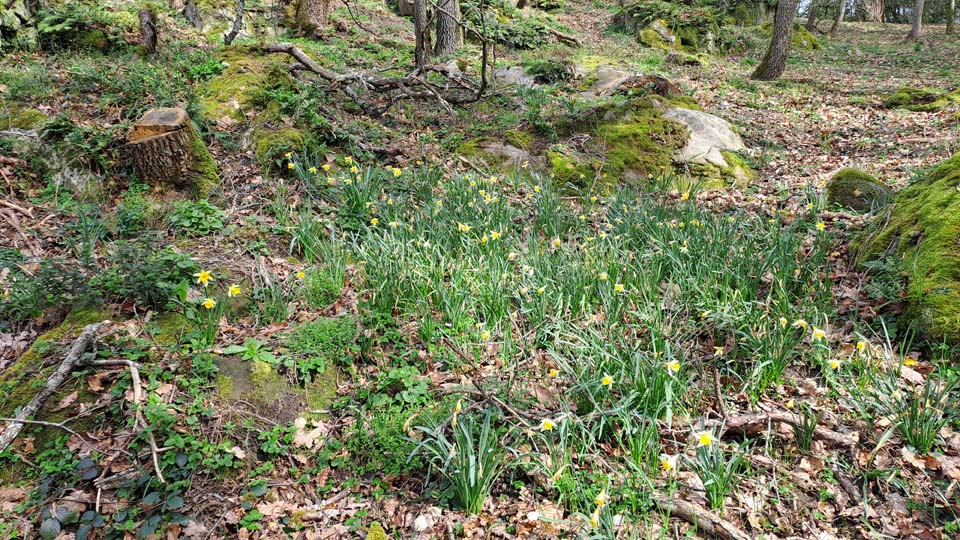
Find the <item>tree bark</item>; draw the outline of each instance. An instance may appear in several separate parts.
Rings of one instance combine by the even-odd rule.
[[[784,72],[792,43],[797,0],[780,0],[776,7],[771,43],[759,66],[751,77],[757,80],[774,80],[780,77]]]
[[[311,36],[316,34],[317,30],[326,26],[328,22],[330,9],[333,0],[298,0],[296,8],[296,18],[298,30],[301,34]]]
[[[139,14],[141,37],[141,44],[145,49],[151,53],[155,53],[158,39],[156,27],[156,18],[153,12],[149,9],[140,9]]]
[[[884,16],[884,4],[883,0],[860,0],[860,6],[865,18],[866,22],[883,22]]]
[[[200,137],[193,128],[192,124],[185,110],[177,108],[161,108],[149,111],[135,124],[128,138],[127,152],[140,181],[151,185],[170,184],[177,188],[191,187],[198,176],[210,174],[211,170],[215,171],[215,166]]]
[[[426,0],[414,0],[413,11],[414,30],[416,42],[415,49],[415,59],[416,69],[421,69],[425,66],[430,55],[430,32],[428,16],[426,5]]]
[[[956,10],[956,0],[949,0],[947,7],[947,18],[946,29],[945,33],[948,35],[951,35],[955,33]]]
[[[922,31],[922,19],[925,0],[916,0],[915,3],[912,15],[912,24],[911,31],[908,38],[913,41],[916,41],[920,39]]]
[[[203,26],[203,22],[197,6],[193,0],[188,0],[181,11],[185,17],[198,30],[202,31]]]
[[[459,24],[460,14],[458,0],[438,0],[436,10],[436,41],[434,53],[437,57],[452,54],[462,43],[462,32]]]
[[[846,0],[838,0],[837,12],[832,25],[829,33],[831,37],[835,37],[838,33],[840,29],[845,13],[846,5]]]
[[[817,27],[816,28],[817,17],[819,13],[820,5],[820,0],[812,0],[807,19],[806,26],[805,24],[807,30],[812,32],[816,31]]]
[[[224,41],[225,45],[229,46],[237,36],[243,27],[243,20],[245,8],[244,5],[244,0],[237,0],[236,9],[236,15],[230,32],[224,35]]]

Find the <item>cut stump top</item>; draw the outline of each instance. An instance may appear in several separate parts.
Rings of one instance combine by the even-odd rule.
[[[157,108],[146,112],[140,120],[136,122],[128,138],[128,142],[134,142],[143,139],[182,129],[189,125],[189,117],[186,111],[181,108]]]

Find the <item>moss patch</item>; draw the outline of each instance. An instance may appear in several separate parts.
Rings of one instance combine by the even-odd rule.
[[[846,168],[837,172],[827,184],[827,198],[828,204],[841,206],[862,212],[867,212],[875,208],[885,205],[890,196],[890,190],[870,174],[857,169]]]
[[[795,24],[792,36],[792,48],[796,50],[820,50],[822,46],[818,39],[803,25]],[[760,34],[765,40],[769,40],[772,36],[773,26],[773,22],[768,22],[760,26]]]
[[[289,128],[273,131],[265,129],[259,130],[254,134],[254,146],[255,154],[259,162],[263,165],[268,165],[288,152],[301,152],[304,148],[304,137],[302,132],[296,129]]]
[[[598,112],[594,129],[600,146],[597,150],[603,153],[606,169],[611,176],[622,176],[628,180],[644,179],[651,175],[670,174],[673,170],[673,157],[686,142],[688,135],[687,128],[681,124],[662,117],[663,107],[654,98],[638,98],[619,104],[601,108]]]
[[[178,344],[185,335],[191,331],[193,327],[183,314],[172,312],[168,312],[161,314],[154,318],[151,325],[151,331],[156,344],[164,346],[170,346]]]
[[[904,109],[916,112],[934,112],[942,110],[951,105],[960,104],[960,88],[948,92],[936,89],[908,87],[904,86],[884,100],[883,105],[886,108]]]
[[[925,178],[899,193],[896,197],[889,213],[879,218],[877,223],[886,224],[862,243],[862,260],[874,258],[891,249],[903,258],[908,284],[908,315],[916,321],[920,330],[934,339],[945,339],[955,342],[960,341],[960,190],[960,153],[931,170]]]
[[[280,63],[279,58],[266,56],[255,47],[232,46],[224,49],[219,58],[227,67],[219,74],[201,85],[198,92],[204,118],[212,123],[239,122],[244,119],[244,112],[253,109],[264,90],[285,84],[292,84],[292,80]]]
[[[582,187],[595,178],[595,169],[581,156],[573,157],[576,155],[571,151],[562,151],[559,147],[547,152],[546,156],[549,167],[549,174],[557,185],[574,185]]]
[[[205,198],[220,184],[220,180],[217,170],[217,164],[211,155],[199,134],[196,126],[192,126],[193,132],[189,139],[192,158],[191,170],[193,174],[192,185],[194,190],[199,197]]]
[[[11,110],[0,112],[0,125],[5,129],[21,129],[28,130],[36,127],[48,118],[46,114],[36,109],[20,109],[14,106]]]

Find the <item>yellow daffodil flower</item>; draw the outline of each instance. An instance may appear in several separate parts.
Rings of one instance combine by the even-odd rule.
[[[602,507],[597,507],[591,514],[589,518],[590,525],[595,528],[599,528],[599,515]]]
[[[813,330],[813,336],[814,340],[819,341],[825,338],[826,334],[825,331],[819,328],[814,327]]]
[[[375,226],[379,223],[379,219],[375,217],[370,220],[370,224],[373,226]]]
[[[834,359],[829,359],[828,364],[832,369],[836,370],[840,368],[841,364],[840,360],[834,358]]]
[[[600,281],[606,281],[608,278],[609,277],[607,272],[601,272],[598,277]]]
[[[324,171],[328,171],[331,169],[331,165],[329,164],[325,164],[321,167]]]
[[[698,446],[711,446],[716,440],[713,434],[709,431],[701,431],[695,435],[698,442]]]
[[[201,270],[201,271],[193,275],[197,280],[197,284],[207,285],[211,278],[211,272],[205,270]]]
[[[213,309],[216,305],[217,302],[214,299],[210,298],[206,298],[202,303],[201,305],[208,310]]]
[[[616,283],[614,286],[614,291],[617,292],[624,292],[625,288],[623,284],[619,283]]]
[[[543,419],[540,424],[539,429],[542,431],[551,431],[555,428],[555,423],[550,419]]]
[[[607,387],[608,389],[611,388],[614,382],[613,377],[608,374],[604,374],[604,375],[601,379],[601,385]]]
[[[497,240],[501,238],[501,233],[497,231],[492,231],[491,233],[490,231],[490,236],[491,240]]]
[[[313,166],[309,167],[311,168],[308,168],[308,172],[312,174],[316,174],[318,171],[317,167]]]
[[[826,227],[825,223],[823,222],[817,222],[816,227],[817,230],[820,231],[824,231]]]
[[[856,344],[856,349],[858,352],[862,352],[865,350],[866,346],[866,342],[862,341],[858,341]]]
[[[241,289],[239,285],[237,284],[231,284],[228,289],[227,293],[229,298],[230,297],[235,297],[241,294]]]
[[[353,161],[352,157],[348,156],[344,158],[344,163],[349,164],[351,164]]]
[[[399,168],[394,168],[393,171],[394,176],[396,177],[400,177],[402,174],[402,170]]]
[[[543,294],[545,291],[545,287],[541,286],[542,287],[537,288],[536,292],[538,293],[536,294]]]
[[[551,378],[555,378],[560,374],[559,369],[555,368],[551,368],[548,372],[548,376]]]
[[[598,507],[602,507],[606,505],[608,501],[608,496],[605,489],[604,489],[595,497],[594,502]]]
[[[788,323],[788,320],[784,317],[780,317],[779,319],[779,323],[781,327],[786,327]]]
[[[290,170],[292,170],[296,168],[296,165],[292,162],[288,162],[287,167]]]
[[[674,360],[674,361],[665,362],[664,365],[667,369],[669,371],[673,373],[675,373],[679,371],[681,367],[680,363]]]
[[[473,228],[470,226],[462,223],[458,223],[457,227],[459,232],[468,232]]]
[[[671,455],[661,454],[660,459],[660,463],[663,470],[668,473],[673,473],[676,469],[678,461],[679,454]]]
[[[903,361],[903,365],[909,367],[915,366],[918,364],[917,360],[911,357],[905,357]]]
[[[809,325],[808,324],[804,319],[798,319],[793,322],[792,326],[796,328],[805,328]]]

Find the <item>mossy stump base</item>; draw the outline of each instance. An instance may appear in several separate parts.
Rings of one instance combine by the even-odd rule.
[[[140,180],[150,185],[167,184],[177,188],[200,187],[216,181],[216,166],[199,135],[194,128],[186,111],[180,108],[159,108],[148,111],[134,126],[128,138],[127,152]]]

